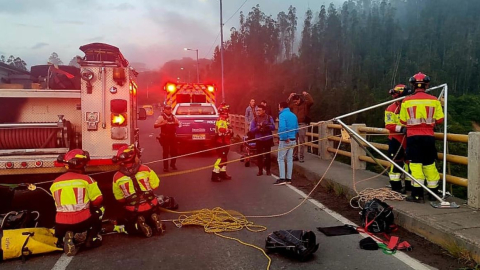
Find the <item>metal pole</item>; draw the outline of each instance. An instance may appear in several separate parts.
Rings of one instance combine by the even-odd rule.
[[[446,152],[447,146],[447,124],[448,106],[447,108],[448,101],[447,103],[448,95],[448,87],[449,86],[445,85],[444,90],[444,138],[443,147],[444,151],[443,160],[443,187],[443,198],[445,198],[446,192],[446,167],[447,161],[446,163],[447,150]]]
[[[222,94],[222,102],[225,102],[224,87],[224,72],[223,53],[224,49],[223,44],[223,23],[222,4],[222,0],[220,0],[220,19],[221,37],[221,76]]]
[[[340,120],[336,119],[336,121],[342,125],[348,132],[354,136],[355,136],[367,145],[373,149],[380,155],[388,161],[398,169],[402,171],[405,175],[409,177],[435,197],[438,200],[443,204],[444,203],[448,203],[432,191],[425,186],[425,185],[421,183],[416,179],[409,173],[405,171],[402,167],[397,164],[386,155],[375,147],[369,142],[366,139],[359,135],[344,123]]]
[[[197,60],[197,83],[200,83],[199,76],[199,59],[198,57],[199,51],[197,48],[196,52]]]
[[[380,107],[391,104],[393,102],[397,101],[402,100],[407,97],[402,97],[395,99],[378,104],[370,107],[365,108],[349,113],[337,117],[333,120],[336,120],[351,116],[357,114],[361,112],[364,112],[375,108]],[[427,89],[425,92],[430,92],[430,91],[444,87],[446,87],[446,84],[443,84],[441,85]]]

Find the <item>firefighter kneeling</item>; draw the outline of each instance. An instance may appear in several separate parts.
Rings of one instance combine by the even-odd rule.
[[[407,157],[410,161],[410,168],[412,176],[417,180],[423,184],[427,180],[427,186],[432,192],[437,193],[440,176],[435,165],[435,160],[437,156],[435,145],[434,129],[435,125],[443,122],[444,116],[443,110],[440,101],[435,97],[425,93],[430,81],[429,77],[422,73],[419,73],[410,78],[410,82],[415,90],[414,94],[405,98],[401,106],[400,115],[400,120],[402,124],[406,125],[406,131],[402,128],[402,133],[406,132],[407,138]],[[421,186],[414,181],[411,196],[407,197],[407,201],[419,202],[423,202],[423,190]],[[429,200],[433,201],[435,198],[429,193]]]
[[[232,131],[230,127],[229,119],[228,106],[223,104],[218,110],[219,114],[219,118],[216,122],[216,141],[218,149],[217,148],[218,159],[216,160],[212,174],[211,180],[215,182],[219,182],[222,180],[228,180],[233,179],[226,173],[226,166],[227,158],[229,150],[229,145],[231,142]]]
[[[102,239],[99,234],[101,227],[101,221],[104,211],[102,205],[103,197],[96,183],[92,178],[85,174],[85,167],[90,158],[88,152],[78,149],[73,149],[66,154],[58,156],[57,161],[65,164],[68,172],[55,179],[50,189],[54,199],[57,211],[56,218],[55,235],[59,240],[58,245],[63,245],[65,255],[72,256],[76,254],[80,245],[84,243],[87,248],[100,246]]]
[[[123,204],[124,208],[124,212],[125,228],[128,234],[134,234],[141,233],[146,237],[151,237],[154,231],[159,234],[163,233],[165,228],[160,219],[159,215],[158,200],[154,193],[159,185],[159,179],[156,173],[147,166],[141,164],[139,157],[139,151],[133,145],[121,147],[112,159],[114,163],[120,163],[120,170],[114,175],[113,182],[113,192],[116,200]]]

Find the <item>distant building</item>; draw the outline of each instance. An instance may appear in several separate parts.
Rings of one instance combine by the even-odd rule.
[[[22,84],[23,88],[29,88],[31,87],[31,83],[30,72],[22,70],[8,64],[7,64],[0,62],[0,84],[1,88],[11,88],[6,86],[8,85],[12,85],[11,89],[12,88],[19,88],[17,87]]]

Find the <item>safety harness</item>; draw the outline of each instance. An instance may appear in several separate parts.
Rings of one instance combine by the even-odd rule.
[[[120,167],[120,172],[127,176],[131,178],[135,192],[135,193],[125,198],[127,204],[134,207],[134,212],[138,212],[138,209],[140,205],[146,202],[153,208],[158,207],[151,202],[156,198],[155,194],[150,190],[142,191],[137,180],[136,175],[141,165],[140,163],[136,163],[129,169],[123,166]]]
[[[395,236],[391,236],[388,234],[397,230],[398,230],[398,226],[394,222],[393,207],[375,198],[372,200],[367,202],[361,212],[361,221],[362,227],[358,227],[357,231],[367,234],[374,239],[379,242],[378,246],[382,249],[385,254],[394,254],[398,250],[404,250],[411,251],[413,248],[407,241],[399,242],[399,237]],[[382,234],[383,238],[378,236]],[[362,248],[362,240],[360,244]]]

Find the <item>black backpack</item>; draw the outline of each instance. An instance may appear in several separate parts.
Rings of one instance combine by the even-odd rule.
[[[389,233],[395,230],[397,227],[394,223],[394,217],[393,208],[386,203],[379,200],[375,198],[375,199],[368,201],[360,213],[361,217],[361,223],[363,228],[367,231],[373,233]]]
[[[266,243],[265,248],[267,252],[277,252],[284,253],[298,260],[303,261],[309,259],[312,254],[317,250],[319,246],[316,242],[316,238],[315,234],[311,231],[295,230],[279,230],[281,231],[276,231],[268,235],[266,239]]]

